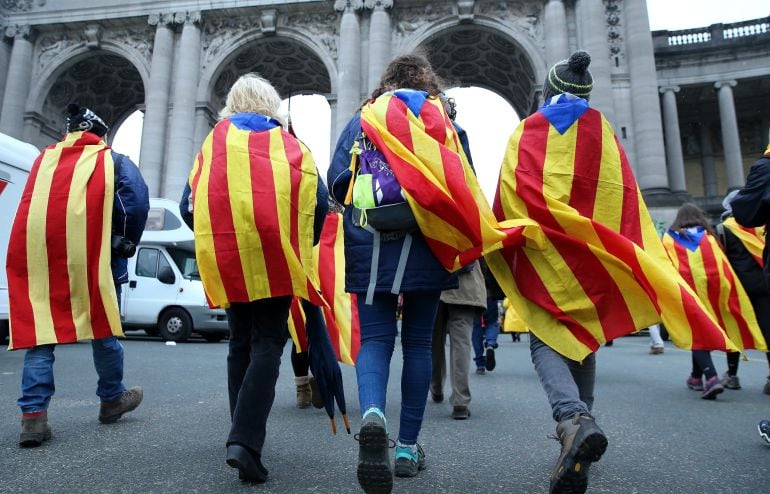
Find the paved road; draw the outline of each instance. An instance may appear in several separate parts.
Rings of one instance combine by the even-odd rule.
[[[224,441],[228,428],[225,376],[226,343],[197,342],[168,346],[158,340],[133,337],[126,342],[126,384],[142,384],[146,399],[140,408],[113,425],[99,425],[94,372],[88,344],[62,346],[56,350],[56,394],[49,412],[55,438],[42,449],[18,449],[19,413],[16,404],[23,352],[0,352],[0,493],[338,493],[359,492],[355,476],[356,442],[345,433],[332,436],[324,412],[315,409],[299,410],[294,405],[294,389],[287,347],[263,457],[271,475],[268,483],[258,487],[239,483],[236,472],[224,464]],[[683,386],[690,362],[689,353],[668,346],[663,356],[647,356],[647,337],[626,337],[599,352],[595,416],[610,440],[606,456],[592,467],[589,492],[620,493],[663,493],[770,492],[767,477],[770,449],[761,442],[754,427],[759,419],[770,416],[770,397],[761,393],[768,369],[762,354],[749,351],[750,361],[741,363],[742,391],[727,391],[715,402],[704,401]],[[428,468],[416,479],[396,479],[394,493],[547,493],[549,472],[559,453],[558,443],[546,437],[554,428],[546,400],[531,366],[526,343],[514,343],[502,335],[496,371],[483,376],[471,375],[472,417],[467,421],[451,421],[449,405],[429,403],[421,439],[428,456]],[[359,426],[354,370],[346,366],[343,370],[354,430]],[[398,366],[394,365],[387,410],[391,429],[397,429]],[[719,370],[726,368],[722,354],[714,353]]]

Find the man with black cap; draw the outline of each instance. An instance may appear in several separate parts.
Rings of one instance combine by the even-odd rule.
[[[23,447],[36,447],[51,438],[51,427],[48,423],[47,410],[55,390],[53,368],[55,345],[91,339],[94,364],[99,378],[96,392],[101,402],[98,419],[102,423],[112,423],[138,406],[144,397],[140,386],[126,389],[123,383],[123,349],[117,337],[123,336],[118,307],[121,284],[127,281],[127,258],[132,256],[144,228],[149,208],[148,189],[136,165],[127,157],[114,152],[104,141],[108,128],[104,121],[91,110],[75,103],[67,107],[66,135],[62,141],[46,148],[34,163],[15,217],[8,246],[7,266],[10,309],[10,350],[27,349],[24,361],[20,397],[17,402],[22,412],[22,428],[19,443]]]

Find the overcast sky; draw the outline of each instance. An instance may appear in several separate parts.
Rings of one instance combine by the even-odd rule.
[[[500,165],[508,137],[519,122],[519,118],[507,102],[495,93],[475,87],[471,88],[458,88],[448,91],[457,101],[458,116],[457,121],[468,133],[474,163],[482,188],[491,202],[493,196]],[[720,22],[728,23],[770,16],[770,0],[647,0],[651,30],[675,30],[706,26]],[[292,98],[292,121],[298,137],[311,149],[322,176],[325,177],[330,153],[330,140],[329,129],[322,126],[318,122],[330,122],[330,109],[324,98],[317,95]],[[118,131],[112,145],[119,152],[127,154],[138,162],[142,122],[141,113],[137,113],[125,122]]]

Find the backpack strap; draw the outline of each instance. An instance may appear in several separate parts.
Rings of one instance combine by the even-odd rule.
[[[381,248],[382,236],[380,232],[368,225],[361,227],[373,234],[373,249],[370,267],[370,275],[369,282],[366,293],[365,304],[372,305],[377,281],[379,258]],[[391,293],[396,295],[400,293],[401,285],[405,271],[409,253],[412,245],[413,237],[410,233],[406,233],[399,258],[393,284],[391,288]]]
[[[413,238],[411,234],[407,233],[404,238],[400,255],[396,271],[394,277],[393,285],[391,289],[391,293],[396,295],[400,293],[401,284],[405,270],[408,257],[411,247]]]

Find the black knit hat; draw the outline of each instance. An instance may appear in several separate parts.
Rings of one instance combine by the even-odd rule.
[[[68,117],[67,115],[66,128],[67,132],[88,131],[102,137],[108,132],[109,128],[102,119],[91,110],[76,103],[72,103],[67,106]]]
[[[564,93],[570,93],[574,95],[588,100],[594,83],[588,67],[591,61],[590,55],[584,51],[576,51],[571,55],[569,59],[558,62],[551,67],[547,74],[543,89],[543,98],[546,100],[556,95]]]

